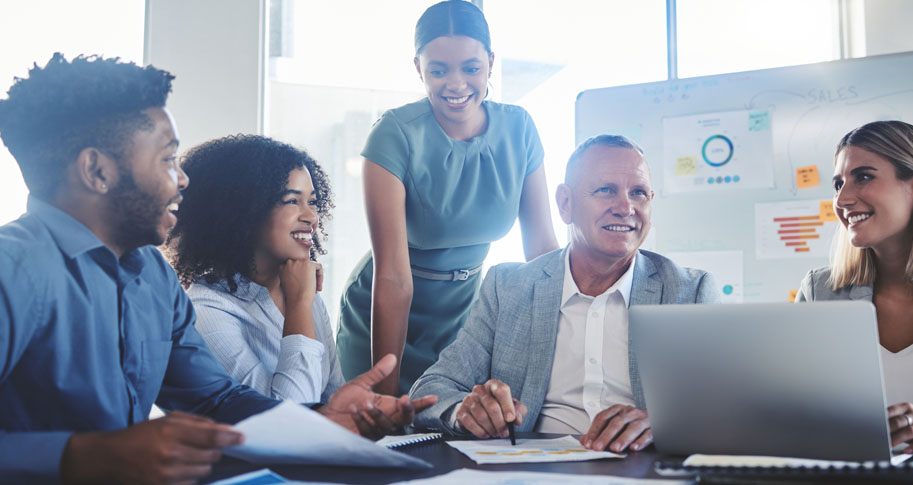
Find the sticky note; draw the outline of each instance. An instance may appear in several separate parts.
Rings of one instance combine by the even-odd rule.
[[[797,288],[796,290],[789,290],[789,301],[794,303],[798,292]]]
[[[766,111],[757,111],[749,113],[748,128],[748,132],[754,132],[770,130],[771,125],[769,112],[765,110]]]
[[[833,208],[833,201],[829,200],[821,200],[820,203],[820,208],[819,217],[821,222],[835,222],[839,220]]]
[[[808,165],[810,166],[801,167],[796,169],[796,175],[797,185],[799,189],[813,187],[819,185],[819,177],[817,165]]]
[[[695,157],[688,156],[686,157],[681,157],[677,158],[676,163],[676,175],[681,176],[692,175],[697,173],[697,162]]]

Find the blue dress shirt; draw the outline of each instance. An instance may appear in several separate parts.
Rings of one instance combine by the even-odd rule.
[[[267,409],[278,403],[236,383],[226,374],[194,328],[195,314],[172,269],[154,247],[143,247],[127,253],[120,260],[85,226],[59,209],[30,196],[26,215],[0,228],[0,477],[18,484],[58,479],[60,459],[69,437],[75,432],[117,430],[145,420],[154,402],[161,407],[210,416],[217,421],[233,423]]]

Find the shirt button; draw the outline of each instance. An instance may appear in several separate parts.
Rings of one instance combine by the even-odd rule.
[[[590,358],[589,361],[592,364],[596,364],[597,362],[598,361],[594,358]]]
[[[592,312],[591,315],[593,317],[599,317],[599,313],[597,312]]]

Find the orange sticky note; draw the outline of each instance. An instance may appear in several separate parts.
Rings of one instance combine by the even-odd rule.
[[[833,208],[833,201],[829,200],[821,200],[820,203],[820,208],[819,217],[821,222],[834,222],[839,220]]]
[[[794,303],[798,292],[798,290],[789,290],[789,301]]]
[[[801,167],[796,169],[796,174],[797,186],[799,189],[811,187],[819,185],[819,177],[817,165],[808,165],[810,166]]]

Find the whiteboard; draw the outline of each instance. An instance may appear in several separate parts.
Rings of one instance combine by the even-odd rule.
[[[743,253],[742,294],[744,302],[786,301],[809,269],[825,265],[835,222],[809,223],[821,204],[822,217],[832,193],[833,160],[836,143],[847,132],[869,121],[893,119],[913,121],[913,52],[889,55],[590,90],[578,94],[575,112],[576,143],[601,133],[621,134],[633,139],[644,149],[656,195],[653,208],[654,244],[659,253],[738,252]],[[808,238],[790,242],[792,226],[810,225]],[[820,183],[797,182],[797,169],[804,177],[812,175],[816,167]]]

